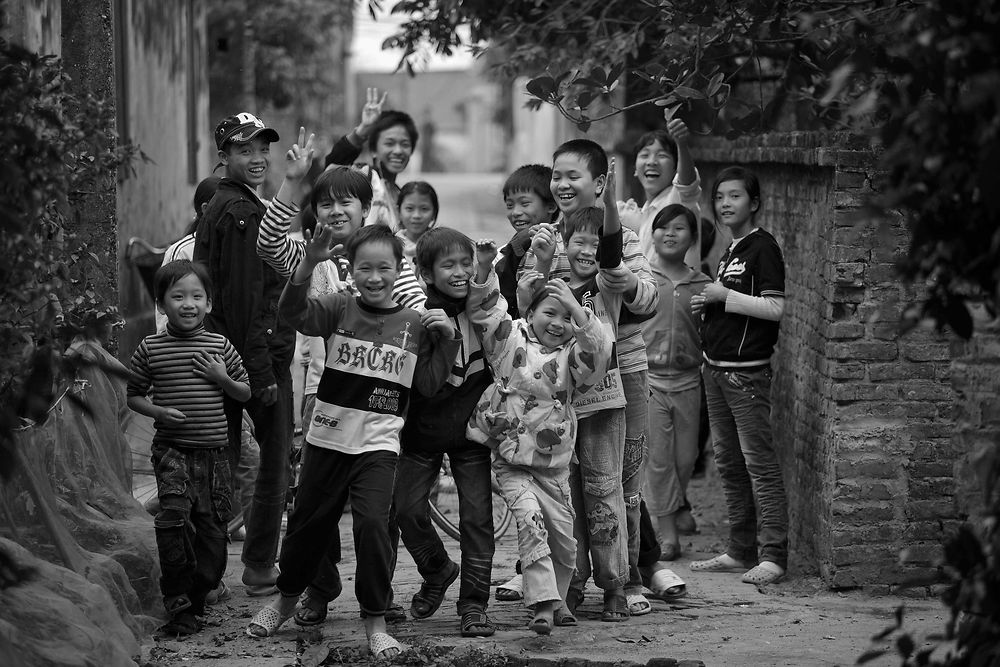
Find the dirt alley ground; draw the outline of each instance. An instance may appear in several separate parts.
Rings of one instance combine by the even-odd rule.
[[[499,629],[492,638],[466,639],[459,636],[459,620],[455,612],[457,582],[449,590],[442,608],[430,619],[390,624],[390,633],[412,650],[394,662],[398,664],[433,664],[436,654],[465,655],[467,664],[494,665],[502,655],[574,664],[623,661],[645,663],[657,658],[701,662],[708,666],[780,666],[799,667],[851,665],[869,648],[890,646],[888,640],[873,645],[870,637],[891,624],[897,605],[906,605],[904,628],[914,635],[919,649],[926,634],[942,632],[948,614],[938,599],[873,596],[862,591],[830,592],[818,578],[793,572],[783,582],[760,589],[740,582],[739,575],[691,573],[689,561],[721,550],[726,532],[724,503],[714,467],[710,465],[706,476],[693,480],[689,493],[701,533],[684,539],[682,557],[670,567],[687,583],[689,596],[674,603],[652,600],[653,612],[621,623],[600,622],[601,592],[591,586],[580,610],[578,627],[556,628],[550,637],[538,637],[525,628],[529,615],[520,602],[492,602],[488,611]],[[144,643],[141,663],[148,667],[203,665],[215,667],[276,667],[317,664],[326,656],[326,664],[368,664],[369,655],[353,592],[354,565],[349,513],[341,521],[345,558],[341,568],[346,589],[332,605],[326,623],[317,628],[301,629],[290,620],[272,639],[252,639],[243,633],[249,620],[265,601],[247,596],[241,584],[240,541],[230,545],[226,580],[234,594],[229,600],[210,608],[204,631],[187,639],[155,638]],[[401,548],[394,584],[396,598],[406,609],[421,580],[409,555]],[[512,526],[497,544],[493,573],[494,586],[510,578],[517,558],[516,531]],[[892,654],[867,664],[881,666],[901,664]],[[444,538],[454,560],[458,560],[458,543]]]

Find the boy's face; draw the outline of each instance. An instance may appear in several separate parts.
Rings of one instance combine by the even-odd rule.
[[[514,230],[518,232],[538,224],[550,222],[556,208],[554,204],[547,204],[535,191],[520,191],[522,192],[511,193],[504,199],[507,212],[507,218]]]
[[[322,222],[329,227],[333,234],[334,240],[340,243],[344,242],[351,234],[362,226],[369,211],[355,195],[342,195],[333,199],[323,199],[318,202],[316,208],[316,217],[318,222]]]
[[[597,254],[599,242],[599,238],[596,233],[580,231],[575,231],[565,245],[565,249],[571,272],[574,277],[581,279],[588,279],[598,272]]]
[[[357,249],[351,269],[355,285],[363,302],[373,307],[388,308],[394,305],[392,294],[394,284],[399,275],[401,267],[390,244],[383,242],[367,242],[361,244]]]
[[[657,139],[640,150],[636,158],[636,176],[645,191],[651,193],[659,193],[672,184],[676,171],[676,162],[672,154]]]
[[[582,156],[571,153],[563,153],[553,163],[552,174],[550,185],[551,192],[561,212],[566,215],[581,208],[595,205],[600,191],[605,183],[606,175],[602,174],[595,177],[591,172],[589,166]]]
[[[424,271],[422,273],[425,281],[434,285],[435,288],[445,296],[456,299],[462,299],[468,297],[469,283],[474,271],[473,255],[463,248],[454,248],[436,257],[430,272]]]
[[[402,125],[394,125],[384,130],[380,133],[376,143],[376,156],[389,172],[395,175],[403,171],[406,167],[413,152],[413,146],[406,128]]]
[[[569,341],[574,335],[570,313],[564,304],[554,297],[548,296],[541,300],[534,310],[529,311],[526,319],[539,342],[546,347],[555,348]]]
[[[245,143],[238,143],[230,142],[219,153],[220,160],[226,168],[226,175],[230,178],[246,184],[253,189],[264,183],[270,160],[269,151],[270,143],[259,137]]]
[[[682,216],[677,216],[662,227],[658,228],[652,232],[652,239],[654,250],[659,257],[668,261],[683,261],[685,255],[694,242],[694,238],[686,218]]]
[[[184,332],[195,330],[202,324],[206,316],[212,309],[212,303],[200,279],[193,273],[184,276],[168,287],[164,295],[163,301],[156,304],[158,311],[166,316],[170,325],[177,330]]]

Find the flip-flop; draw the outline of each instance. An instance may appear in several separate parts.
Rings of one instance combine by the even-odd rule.
[[[629,611],[632,616],[638,616],[645,615],[651,612],[652,610],[651,604],[645,596],[641,594],[626,594],[626,599]]]
[[[602,611],[600,620],[604,622],[620,622],[628,620],[630,614],[628,605],[625,594],[620,593],[608,592],[606,591],[604,595],[604,606]]]
[[[484,611],[479,609],[473,609],[462,613],[460,631],[462,637],[487,637],[495,634],[496,628]]]
[[[419,590],[414,595],[411,601],[410,613],[412,617],[419,620],[429,618],[438,610],[443,601],[446,590],[458,577],[460,569],[456,563],[450,563],[450,568],[442,581],[433,583],[424,580]]]
[[[578,622],[577,618],[565,607],[561,607],[556,609],[553,616],[553,622],[555,626],[560,627],[576,626]]]
[[[706,560],[694,561],[690,563],[689,567],[690,571],[721,573],[740,573],[744,572],[749,568],[746,564],[730,557],[726,554],[721,554]]]
[[[399,642],[391,636],[386,633],[376,632],[369,637],[369,649],[372,655],[376,660],[386,658],[391,658],[395,656],[384,655],[386,651],[395,649],[402,653],[403,647]]]
[[[775,563],[768,561],[762,561],[756,566],[743,574],[741,581],[745,583],[753,584],[757,586],[775,583],[784,577],[786,571]]]
[[[539,635],[551,635],[553,624],[554,623],[547,618],[538,616],[540,617],[534,617],[529,624],[528,628]]]
[[[245,631],[248,636],[255,638],[264,638],[273,636],[282,625],[294,615],[294,607],[292,612],[287,615],[282,615],[279,610],[268,604],[260,610],[252,619]],[[262,633],[252,630],[255,626],[263,631]]]
[[[673,601],[681,598],[687,595],[687,589],[684,581],[670,569],[660,569],[651,576],[648,587],[654,596],[662,600],[668,601]]]
[[[518,601],[523,599],[523,578],[521,574],[517,574],[504,584],[497,586],[495,593],[496,600],[505,602],[510,601]]]

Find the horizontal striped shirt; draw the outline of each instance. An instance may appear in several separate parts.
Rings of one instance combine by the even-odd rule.
[[[227,445],[227,423],[223,408],[224,391],[218,384],[195,374],[193,360],[195,354],[202,350],[222,356],[229,376],[237,382],[248,382],[249,378],[239,354],[229,340],[222,335],[209,332],[202,327],[190,332],[178,332],[168,325],[167,331],[146,337],[138,346],[131,359],[132,376],[127,387],[127,396],[147,396],[151,389],[153,405],[180,410],[186,417],[184,423],[173,425],[155,422],[156,433],[153,442],[189,447],[221,447]]]

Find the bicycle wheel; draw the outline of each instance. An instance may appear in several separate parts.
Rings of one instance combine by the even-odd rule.
[[[494,538],[498,539],[505,534],[513,518],[513,516],[501,492],[495,477],[491,479],[492,492],[491,496],[493,505],[493,516]]]
[[[445,462],[429,498],[429,510],[431,519],[435,525],[448,536],[455,540],[459,540],[460,532],[458,527],[459,519],[459,513],[458,494],[454,479],[451,474],[449,464]]]

